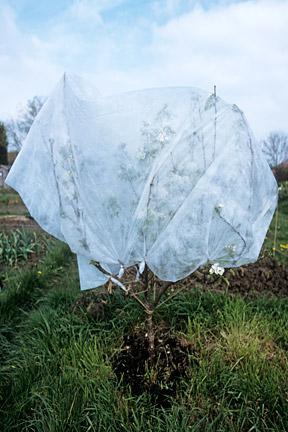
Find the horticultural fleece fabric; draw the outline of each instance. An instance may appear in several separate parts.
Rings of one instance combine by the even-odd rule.
[[[277,202],[277,185],[273,175],[257,144],[242,112],[236,105],[230,105],[215,95],[191,87],[149,89],[104,97],[82,78],[65,74],[37,116],[22,148],[5,182],[19,192],[31,214],[44,230],[68,244],[78,259],[81,289],[88,289],[104,284],[108,278],[90,262],[97,261],[109,273],[120,276],[125,268],[135,266],[142,269],[145,263],[161,280],[174,281],[182,279],[207,262],[229,267],[239,266],[257,259]]]

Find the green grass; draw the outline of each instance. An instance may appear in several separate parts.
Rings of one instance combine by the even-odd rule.
[[[0,195],[0,202],[3,206],[3,204],[6,206],[8,206],[9,202],[9,194],[7,193],[3,193],[3,191]]]
[[[90,431],[117,432],[156,432],[213,431],[217,432],[288,431],[288,298],[264,297],[246,298],[197,289],[182,293],[157,310],[156,320],[166,322],[174,333],[191,341],[193,348],[188,376],[182,382],[170,408],[156,408],[146,393],[134,398],[128,389],[118,384],[112,368],[112,361],[121,348],[124,334],[143,318],[143,313],[133,301],[124,299],[120,293],[109,298],[105,321],[94,321],[83,311],[72,313],[71,306],[79,295],[79,283],[75,258],[64,244],[52,240],[47,243],[47,252],[34,266],[6,270],[4,280],[4,288],[0,293],[0,432],[86,432]],[[287,225],[288,203],[284,201],[280,203],[276,245],[288,242]],[[273,224],[264,246],[271,251],[273,244]],[[287,263],[287,255],[277,245],[275,256]]]
[[[264,244],[264,247],[274,255],[278,260],[287,265],[288,265],[288,248],[284,248],[281,246],[286,245],[288,246],[288,196],[286,196],[279,199],[278,211],[274,216]]]
[[[0,323],[14,321],[14,317],[21,316],[26,309],[35,307],[35,303],[43,294],[57,283],[58,279],[63,279],[63,272],[66,272],[65,267],[71,265],[72,254],[67,246],[62,243],[51,240],[47,246],[47,254],[38,262],[37,266],[30,267],[28,266],[22,267],[15,271],[16,268],[8,269],[3,276],[4,289],[0,293]],[[75,268],[73,270],[75,275]]]
[[[56,242],[29,279],[25,272],[20,274],[0,296],[1,318],[0,418],[1,432],[20,431],[54,432],[83,431],[236,431],[283,431],[288,429],[288,363],[287,359],[288,339],[288,299],[262,299],[246,300],[217,293],[194,290],[182,294],[165,304],[158,312],[158,318],[169,323],[174,332],[191,340],[194,347],[189,375],[182,383],[177,396],[169,409],[155,408],[146,393],[137,398],[132,397],[127,388],[122,388],[116,381],[111,364],[114,355],[121,349],[122,337],[129,328],[141,318],[141,310],[131,301],[126,302],[120,294],[112,297],[108,306],[108,318],[104,321],[91,321],[85,313],[71,314],[71,305],[78,295],[78,280],[74,259],[63,245]]]

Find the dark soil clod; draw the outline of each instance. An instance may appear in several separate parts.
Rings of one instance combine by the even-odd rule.
[[[123,348],[113,362],[113,369],[119,381],[125,386],[129,386],[132,394],[136,396],[140,395],[144,392],[149,393],[152,401],[156,406],[166,407],[170,406],[171,398],[175,397],[178,384],[180,380],[188,374],[190,363],[190,356],[193,352],[192,346],[185,340],[171,335],[165,331],[158,329],[155,340],[155,357],[149,360],[148,344],[147,335],[142,331],[137,331],[124,337]]]

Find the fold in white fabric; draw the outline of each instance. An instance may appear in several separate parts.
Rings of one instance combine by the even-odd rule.
[[[103,97],[81,78],[65,74],[37,116],[22,148],[5,182],[19,192],[31,214],[44,230],[68,244],[78,259],[81,289],[90,289],[107,282],[107,277],[91,264],[91,260],[98,261],[105,270],[114,275],[123,274],[123,269],[133,265],[143,267],[144,262],[162,280],[176,281],[186,277],[206,262],[217,263],[224,267],[232,267],[252,262],[257,259],[277,202],[277,186],[273,175],[256,142],[243,114],[236,105],[227,104],[218,97],[194,88],[162,88],[131,92],[107,97]]]

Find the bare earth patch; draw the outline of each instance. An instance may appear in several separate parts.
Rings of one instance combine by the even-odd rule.
[[[39,225],[37,224],[33,218],[27,216],[19,215],[7,215],[3,216],[0,216],[0,221],[1,227],[2,227],[6,229],[13,229],[25,227],[29,227],[33,228],[40,229]]]
[[[190,357],[193,353],[192,345],[185,339],[170,334],[168,330],[160,326],[156,328],[155,347],[155,357],[149,358],[148,342],[147,335],[143,329],[138,328],[134,329],[133,333],[124,336],[123,347],[113,361],[113,369],[119,381],[124,387],[129,386],[132,394],[138,396],[145,392],[149,394],[153,403],[158,406],[167,407],[171,404],[171,398],[176,396],[179,382],[186,376],[189,370]]]
[[[208,270],[197,272],[188,278],[187,284],[200,283],[204,288],[236,294],[240,294],[244,297],[249,297],[255,295],[265,295],[288,296],[288,267],[280,263],[273,257],[266,256],[258,260],[256,263],[250,264],[237,268],[226,270],[225,275],[225,279],[209,275]]]

